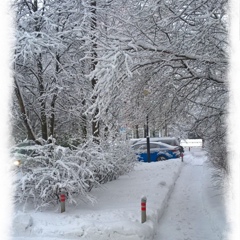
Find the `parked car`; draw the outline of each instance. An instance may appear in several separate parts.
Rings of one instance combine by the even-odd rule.
[[[18,165],[17,166],[21,164],[25,161],[29,159],[31,159],[38,156],[42,156],[44,154],[42,153],[47,154],[48,150],[48,145],[42,145],[32,140],[26,140],[14,146],[10,149],[10,155],[14,161],[14,165]]]
[[[160,142],[173,146],[178,146],[180,152],[184,152],[184,149],[181,145],[180,147],[180,143],[178,139],[174,137],[153,137],[149,139],[151,140],[149,141],[154,142]],[[135,140],[134,144],[139,143],[146,142],[146,138],[139,138],[137,142],[135,138],[134,140]]]
[[[159,142],[150,142],[150,157],[151,161],[161,161],[170,159],[175,158],[179,158],[180,156],[180,152],[178,146],[173,146]],[[139,142],[135,144],[132,147],[135,151],[138,156],[139,161],[143,161],[146,162],[148,161],[147,152],[147,146],[146,142]]]

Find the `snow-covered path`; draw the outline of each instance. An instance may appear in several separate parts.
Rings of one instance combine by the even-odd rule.
[[[211,205],[214,197],[210,192],[215,190],[211,188],[209,182],[210,177],[206,167],[205,168],[206,162],[205,164],[206,157],[200,153],[195,152],[196,156],[186,156],[186,164],[183,168],[180,176],[176,183],[174,190],[168,202],[168,206],[165,211],[159,223],[159,227],[155,236],[154,240],[201,240],[205,239],[210,240],[215,240],[224,239],[221,232],[221,220],[217,219],[215,212]]]

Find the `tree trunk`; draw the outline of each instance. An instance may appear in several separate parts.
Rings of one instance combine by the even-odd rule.
[[[135,127],[135,134],[134,138],[139,138],[139,128],[137,124]]]
[[[40,96],[39,98],[40,108],[41,127],[42,137],[43,139],[47,140],[48,136],[47,129],[47,125],[46,108],[45,95],[44,97],[45,91],[44,85],[43,72],[42,57],[41,53],[36,53],[37,71],[38,88]],[[36,32],[40,32],[41,30],[41,26],[40,17],[36,17],[34,18],[35,22],[35,30]],[[38,11],[38,2],[39,1],[35,0],[34,1],[32,5],[33,11],[36,12]],[[40,37],[40,36],[41,35],[37,36]]]
[[[46,140],[47,140],[48,136],[47,125],[46,108],[45,95],[44,97],[45,91],[43,80],[43,75],[42,68],[43,70],[42,63],[42,59],[41,54],[38,54],[37,59],[37,65],[38,73],[37,71],[38,77],[38,86],[40,97],[39,96],[40,110],[41,124],[42,138]]]
[[[25,128],[26,126],[27,134],[27,139],[29,140],[33,140],[35,141],[36,139],[34,135],[33,131],[28,120],[28,119],[25,106],[24,101],[22,97],[20,89],[17,83],[16,79],[14,79],[15,87],[15,92],[18,102],[20,108],[21,116],[22,119],[24,123]]]
[[[49,136],[55,137],[54,136],[55,119],[55,105],[57,98],[57,91],[58,90],[54,89],[54,92],[50,106],[51,108],[51,112],[49,120]],[[56,54],[56,64],[55,69],[56,77],[54,77],[53,83],[56,84],[56,78],[58,74],[59,70],[59,66],[60,58],[59,54]],[[57,30],[58,32],[58,29]]]
[[[92,13],[91,20],[91,32],[92,50],[92,58],[91,67],[91,71],[94,71],[96,67],[97,63],[97,54],[96,50],[97,46],[95,32],[97,26],[96,11],[96,0],[92,0],[90,3],[91,9],[91,15]],[[99,122],[96,118],[96,116],[98,113],[98,109],[96,109],[92,119],[92,132],[93,136],[95,139],[99,137]],[[97,82],[97,80],[95,76],[91,79],[92,89],[94,89]],[[96,98],[96,96],[94,96],[92,100],[93,100],[93,104],[95,102]]]
[[[49,136],[50,136],[54,137],[54,133],[55,119],[55,103],[57,98],[57,94],[55,93],[53,96],[51,103],[51,113],[49,121],[50,123],[49,122],[50,127],[49,128]]]

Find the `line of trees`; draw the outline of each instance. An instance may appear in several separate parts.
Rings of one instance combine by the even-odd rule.
[[[149,123],[161,129],[166,123],[173,124],[178,134],[182,136],[190,131],[203,138],[211,150],[211,157],[216,165],[227,170],[226,145],[225,141],[228,92],[226,75],[228,66],[227,51],[228,46],[227,33],[228,20],[227,15],[227,0],[196,1],[184,0],[177,1],[151,0],[57,0],[15,0],[13,6],[16,13],[16,46],[14,54],[14,73],[15,93],[13,103],[13,116],[14,136],[17,140],[26,138],[34,140],[39,137],[46,139],[52,135],[61,145],[73,138],[80,142],[90,137],[101,138],[118,132],[119,127],[127,125],[133,128],[144,125],[147,114],[149,118]]]

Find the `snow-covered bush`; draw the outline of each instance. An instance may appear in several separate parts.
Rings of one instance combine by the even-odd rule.
[[[226,127],[225,129],[222,127],[218,127],[212,134],[212,136],[207,139],[206,149],[208,152],[209,158],[215,168],[223,172],[224,173],[229,173],[228,158],[227,144],[226,137]]]
[[[104,162],[99,164],[100,168],[96,168],[94,169],[98,169],[97,178],[99,182],[100,183],[104,183],[109,181],[114,180],[125,173],[129,172],[133,167],[136,160],[137,160],[136,155],[128,144],[125,142],[118,141],[109,143],[105,141],[100,144],[101,150],[103,153]],[[96,162],[93,163],[96,164]]]
[[[32,202],[36,208],[46,207],[53,204],[54,205],[59,202],[59,196],[61,191],[66,192],[69,203],[77,203],[77,199],[93,203],[95,199],[90,193],[92,188],[117,178],[121,175],[126,173],[132,170],[136,161],[136,157],[130,147],[126,143],[112,144],[89,142],[75,150],[58,146],[53,143],[49,144],[34,146],[34,153],[29,156],[25,154],[14,155],[21,157],[21,164],[16,168],[17,176],[15,183],[15,192],[16,202],[21,203],[25,203]]]

